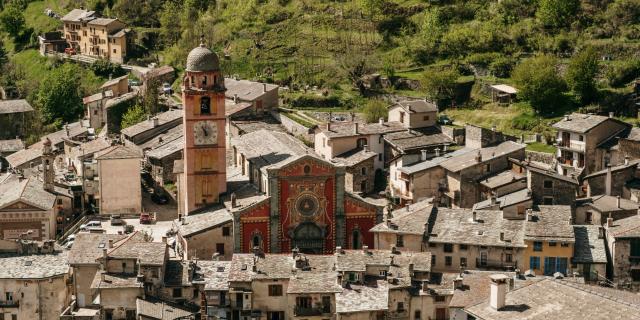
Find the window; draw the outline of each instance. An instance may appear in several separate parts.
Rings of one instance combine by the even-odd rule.
[[[544,180],[543,185],[543,186],[545,189],[549,189],[553,188],[553,181],[551,180]]]
[[[512,254],[505,254],[505,262],[506,262],[510,263],[514,261],[512,260],[513,258]]]
[[[423,116],[423,121],[427,121],[431,118],[427,115]]]
[[[312,304],[312,300],[311,297],[296,297],[296,306],[299,308],[311,308]]]
[[[12,314],[11,316],[11,320],[17,320],[18,318],[17,314]]]
[[[433,255],[431,257],[431,265],[434,266],[435,266],[436,262],[436,257],[437,256]]]
[[[367,169],[366,167],[362,167],[361,169],[361,173],[362,175],[366,175],[367,173]]]
[[[332,306],[331,300],[331,296],[322,296],[322,312],[325,313],[331,313],[331,304]]]
[[[404,120],[405,116],[404,112],[400,111],[400,122],[403,123],[404,123]]]
[[[271,312],[267,312],[267,320],[283,320],[285,319],[283,311],[275,311]],[[227,317],[227,319],[232,319],[229,317]]]
[[[460,266],[462,267],[466,267],[467,265],[467,258],[465,257],[460,257]]]
[[[230,227],[223,227],[222,230],[222,235],[225,236],[230,236]]]
[[[529,268],[532,269],[540,269],[540,257],[536,256],[531,256],[530,259],[530,264]]]
[[[541,241],[534,241],[533,244],[533,251],[542,251],[542,247],[543,245]]]
[[[387,271],[385,270],[380,270],[379,273],[380,277],[386,277],[387,275]]]
[[[460,244],[459,247],[460,250],[466,250],[468,249],[468,245],[466,244]]]
[[[430,241],[428,246],[431,248],[436,248],[437,246],[437,244],[432,242],[431,243]]]
[[[450,253],[453,252],[453,244],[447,243],[445,243],[444,246],[444,252]]]
[[[446,297],[442,295],[436,295],[435,298],[435,302],[444,302],[446,301]]]
[[[579,135],[579,141],[584,141],[584,136],[583,135]]]
[[[122,262],[122,270],[125,271],[127,267],[127,263],[126,262]]]
[[[113,49],[113,53],[115,54],[116,53],[116,49]]]
[[[6,299],[4,299],[8,302],[12,302],[13,300],[13,292],[6,292],[5,295]]]
[[[382,153],[379,153],[378,156],[378,161],[382,161],[383,160],[382,155],[383,157]]]
[[[557,246],[557,243],[554,241],[549,241],[549,244],[548,242],[549,247],[553,247]]]
[[[205,96],[200,98],[200,114],[206,115],[211,114],[211,105],[210,107],[211,102],[209,97]]]
[[[561,247],[569,247],[569,243],[565,242],[562,242],[561,245]]]
[[[401,235],[397,235],[396,238],[396,246],[399,247],[404,247],[404,245],[403,236]]]
[[[421,311],[419,310],[415,310],[414,313],[414,319],[416,320],[420,320],[421,318]]]
[[[283,290],[282,285],[278,285],[280,284],[276,285],[269,285],[268,288],[269,296],[282,296],[283,292]]]
[[[202,81],[202,85],[205,86],[207,85],[207,76],[204,76]]]
[[[216,252],[220,254],[220,255],[224,255],[225,253],[224,243],[217,243],[216,246]]]
[[[592,212],[588,211],[586,212],[585,221],[587,223],[592,223],[592,214],[593,216]]]
[[[450,256],[445,256],[445,265],[447,266],[451,266],[452,264],[452,257]]]
[[[58,205],[62,205],[62,199],[58,199],[56,200],[57,204]]]
[[[363,148],[366,144],[367,146],[367,139],[365,138],[359,138],[357,141],[357,147],[359,148]]]
[[[174,288],[172,292],[172,297],[177,298],[181,297],[182,295],[182,293],[181,288]]]
[[[405,310],[404,305],[404,303],[402,302],[397,302],[397,311],[399,312],[403,312]]]
[[[486,164],[485,168],[486,170],[486,172],[490,172],[491,170],[491,164]]]
[[[354,282],[358,280],[359,278],[359,274],[355,272],[350,272],[349,275],[349,281]]]
[[[546,205],[553,205],[553,197],[544,197],[543,200],[543,204]]]

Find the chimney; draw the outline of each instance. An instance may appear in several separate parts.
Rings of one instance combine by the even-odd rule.
[[[344,254],[344,251],[341,246],[336,246],[336,253],[343,254]]]
[[[605,182],[605,194],[607,195],[611,195],[612,181],[612,174],[611,165],[607,165],[607,168]]]
[[[326,130],[329,131],[331,131],[331,118],[328,123],[327,121],[326,128]]]
[[[355,122],[357,123],[354,123],[354,134],[358,134],[358,131],[359,123]]]
[[[70,130],[68,124],[65,124],[64,127],[66,134],[67,137],[70,137]]]
[[[108,242],[108,248],[113,248],[113,239],[109,239]]]
[[[453,280],[453,289],[461,289],[463,285],[463,279],[460,275]]]
[[[231,207],[234,208],[237,206],[237,197],[235,193],[231,193],[231,197],[230,195],[231,201]]]
[[[479,163],[482,162],[482,157],[481,150],[478,150],[475,160]]]
[[[421,154],[421,161],[426,161],[427,155],[427,150],[426,150],[422,149],[424,150],[420,150]],[[440,150],[436,149],[437,150],[436,152],[436,156],[438,155],[439,151]]]
[[[159,119],[156,117],[154,117],[151,119],[152,121],[153,128],[157,127],[159,124]]]
[[[444,145],[443,148],[443,152],[446,152],[448,148],[448,145]]]
[[[565,121],[570,121],[569,115],[565,115],[564,118]]]
[[[437,148],[433,151],[435,151],[435,155],[436,157],[440,157],[440,150],[441,149]],[[446,149],[446,146],[445,147]]]
[[[337,284],[341,286],[342,286],[342,274],[338,274],[337,277]]]
[[[384,118],[380,117],[379,120],[379,124],[382,125],[384,124]]]
[[[496,204],[497,200],[497,199],[494,193],[492,192],[490,195],[490,203],[492,206]]]
[[[108,257],[107,252],[107,248],[103,248],[103,265],[105,268],[106,270],[107,259]]]
[[[234,104],[237,104],[238,100],[238,94],[234,94],[233,99]]]
[[[478,212],[474,211],[472,213],[472,220],[473,222],[477,222],[477,213]]]
[[[263,92],[266,93],[267,91],[267,84],[265,83],[263,83]]]
[[[614,116],[614,112],[609,112],[609,118],[613,118]]]
[[[527,209],[526,212],[526,221],[532,221],[533,216],[533,212],[532,209]]]
[[[166,245],[167,241],[167,237],[166,236],[162,236],[162,243],[165,243]]]
[[[625,156],[624,161],[624,165],[626,165],[624,166],[629,165],[629,156]]]
[[[500,241],[504,241],[504,232],[500,232]]]
[[[367,145],[369,144],[364,144],[364,150],[367,152],[371,151],[370,150],[369,146]]]
[[[506,301],[507,285],[508,277],[503,274],[495,274],[490,276],[491,281],[490,288],[490,307],[498,311],[506,305],[505,299]]]
[[[101,272],[100,277],[101,277],[101,281],[103,281],[104,283],[105,279],[105,272]]]

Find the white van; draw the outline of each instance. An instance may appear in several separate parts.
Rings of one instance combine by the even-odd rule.
[[[99,221],[90,221],[85,224],[83,224],[80,226],[80,230],[85,231],[89,229],[90,228],[101,228],[101,222]]]

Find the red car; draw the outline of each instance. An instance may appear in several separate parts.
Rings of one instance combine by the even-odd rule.
[[[65,48],[65,54],[71,55],[75,55],[76,54],[76,50],[73,48]]]
[[[154,218],[154,214],[152,213],[141,213],[139,221],[142,224],[150,224],[153,222]]]

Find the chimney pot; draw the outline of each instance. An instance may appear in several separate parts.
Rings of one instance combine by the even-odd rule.
[[[234,94],[233,99],[234,104],[237,104],[238,100],[238,94]]]
[[[613,118],[614,116],[614,112],[609,112],[609,118]]]
[[[481,150],[478,150],[476,157],[476,161],[479,163],[480,162],[482,162],[482,155]]]
[[[331,131],[331,118],[328,123],[327,121],[326,128],[326,130],[329,131]]]
[[[113,239],[109,239],[108,242],[108,248],[113,248]]]
[[[263,83],[263,92],[266,93],[267,91],[267,84],[265,83]]]
[[[237,197],[235,193],[232,193],[230,197],[231,197],[231,207],[234,208],[237,206]]]
[[[607,226],[609,227],[613,227],[613,221],[614,221],[612,217],[608,217],[607,220]]]
[[[506,301],[507,283],[508,277],[502,274],[497,274],[490,276],[491,281],[490,288],[490,307],[495,310],[499,310],[506,305]]]
[[[477,222],[477,213],[478,212],[474,211],[472,213],[472,220],[473,222]]]
[[[625,156],[624,161],[624,165],[628,165],[629,163],[629,157],[627,156]]]
[[[382,118],[379,118],[379,123],[380,125],[384,124],[384,118],[380,117]]]
[[[423,150],[425,149],[421,150],[420,149],[421,155],[421,161],[426,161],[427,155],[427,150]],[[439,154],[439,149],[436,148],[436,156],[440,155]]]
[[[616,198],[616,205],[619,210],[621,207],[621,198],[622,197],[618,196]]]

